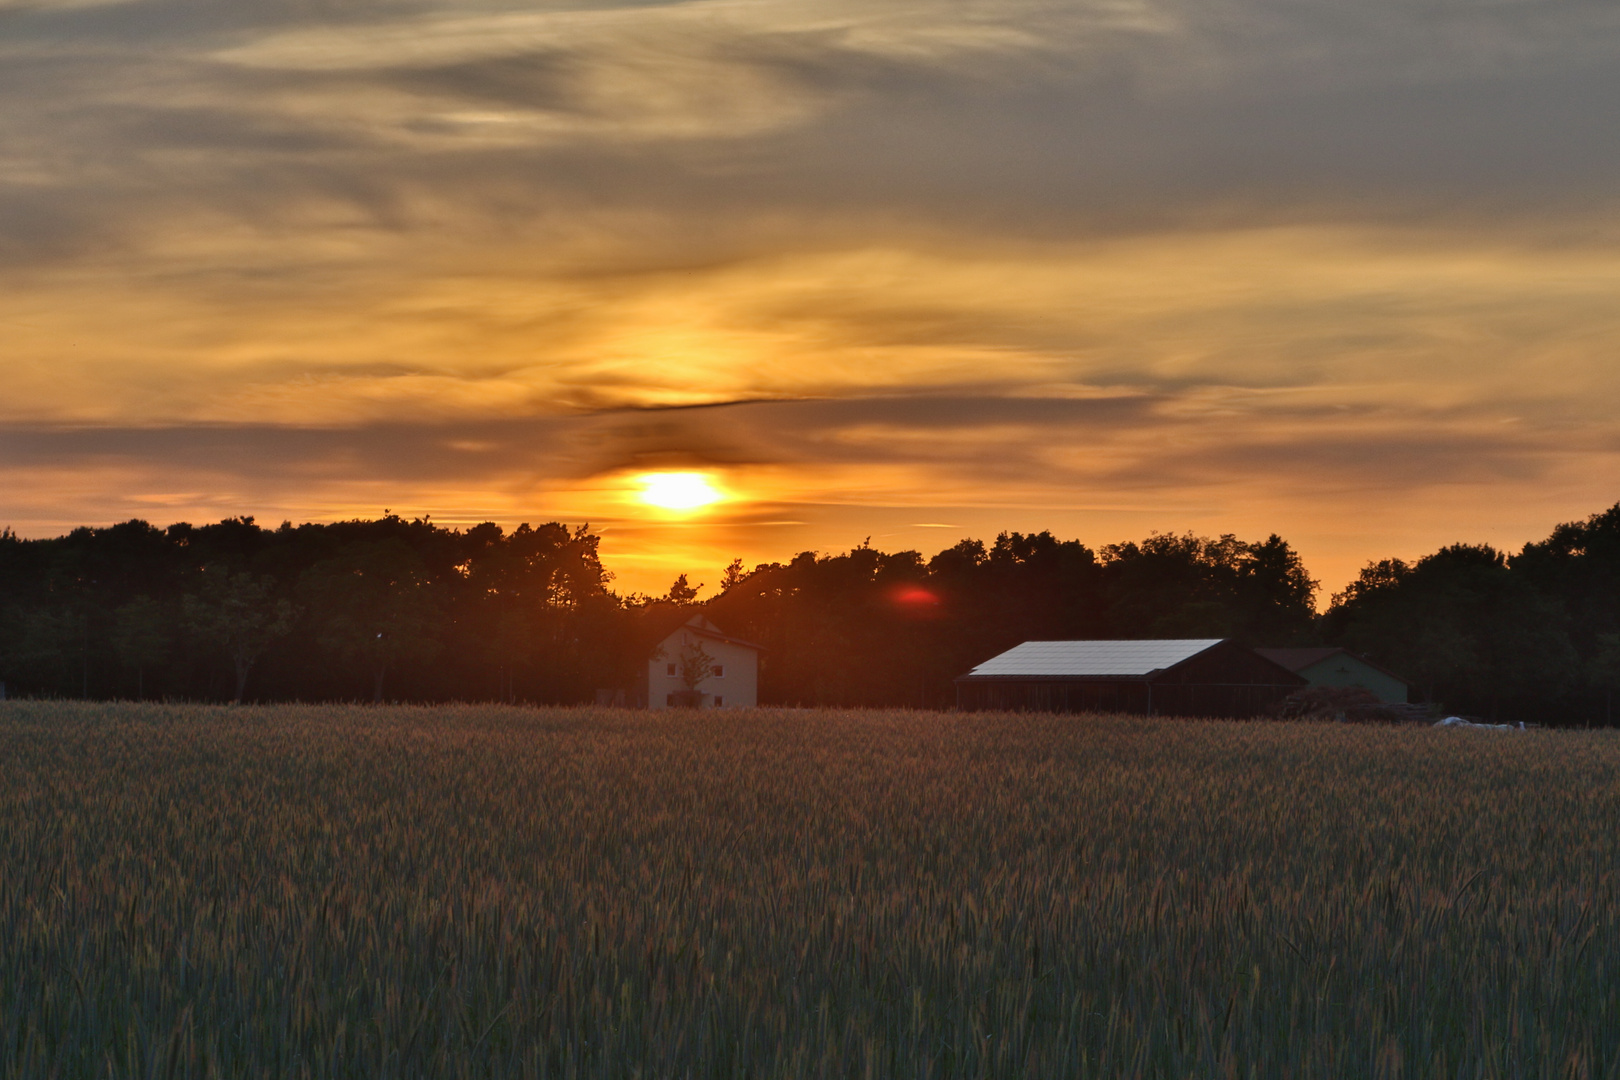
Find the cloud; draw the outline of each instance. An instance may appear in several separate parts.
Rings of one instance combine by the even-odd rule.
[[[1235,391],[1293,394],[1317,401],[1388,408],[1451,405],[1547,423],[1606,423],[1600,404],[1620,379],[1597,343],[1620,338],[1612,297],[1620,286],[1620,260],[1607,247],[1337,227],[1152,233],[1121,240],[1039,244],[915,237],[910,247],[777,254],[683,267],[582,271],[549,251],[487,267],[480,250],[388,248],[393,267],[307,259],[302,280],[290,268],[262,279],[221,270],[178,280],[124,273],[35,275],[0,298],[13,363],[0,413],[12,420],[111,423],[283,423],[293,425],[519,416],[751,399],[846,397],[968,387],[985,396],[1091,397],[1174,392],[1180,410],[1232,409]],[[176,254],[209,265],[206,248]]]
[[[125,3],[139,2],[139,0],[0,0],[0,13],[32,11],[70,11],[87,8],[102,7]]]
[[[727,537],[778,520],[819,545],[868,514],[901,530],[920,520],[1103,526],[1293,522],[1325,552],[1346,550],[1321,523],[1338,514],[1369,556],[1418,536],[1399,509],[1419,497],[1463,522],[1584,514],[1613,481],[1620,234],[1614,225],[1620,137],[1606,107],[1620,89],[1620,10],[1610,3],[1270,0],[799,0],[619,4],[253,3],[0,4],[0,423],[1,513],[39,529],[141,508],[327,515],[413,504],[458,516],[592,513],[626,536],[637,527],[613,487],[626,471],[682,462],[709,465],[759,489]]]
[[[370,424],[346,428],[248,426],[130,428],[9,425],[0,429],[0,478],[8,492],[5,523],[37,535],[87,521],[211,519],[244,512],[271,521],[430,513],[440,522],[588,520],[609,539],[604,549],[627,589],[657,590],[675,573],[723,565],[736,555],[763,562],[801,549],[842,550],[869,534],[890,550],[928,544],[907,530],[932,521],[960,536],[1047,528],[1097,545],[1158,530],[1282,534],[1302,549],[1313,572],[1336,586],[1369,557],[1416,554],[1458,539],[1487,539],[1511,547],[1610,501],[1620,456],[1615,439],[1566,438],[1504,422],[1486,423],[1468,410],[1429,409],[1401,418],[1380,408],[1244,395],[1221,410],[1188,408],[1185,396],[1144,395],[1103,398],[997,398],[945,394],[740,404],[501,420]],[[713,471],[740,501],[695,519],[650,517],[635,498],[638,473],[669,468]]]

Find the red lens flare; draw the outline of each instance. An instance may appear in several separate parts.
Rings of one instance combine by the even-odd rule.
[[[899,604],[909,607],[923,607],[938,606],[940,602],[939,595],[923,587],[914,585],[899,587],[891,596]]]

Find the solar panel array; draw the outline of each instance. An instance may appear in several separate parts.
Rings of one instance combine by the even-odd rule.
[[[1220,643],[1223,639],[1207,639],[1036,641],[1025,642],[976,666],[969,676],[1054,676],[1065,677],[1088,676],[1138,676],[1179,663]]]

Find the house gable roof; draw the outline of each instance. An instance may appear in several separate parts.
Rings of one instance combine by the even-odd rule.
[[[661,611],[651,617],[646,625],[646,638],[648,651],[658,648],[677,632],[685,631],[708,639],[761,652],[767,651],[765,646],[726,634],[700,611],[694,613],[688,608]]]

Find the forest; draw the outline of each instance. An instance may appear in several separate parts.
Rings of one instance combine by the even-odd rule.
[[[884,552],[865,544],[840,554],[801,553],[786,563],[727,566],[710,600],[683,574],[664,596],[618,595],[589,526],[482,524],[462,530],[400,517],[264,528],[248,517],[162,528],[137,520],[41,540],[0,533],[0,678],[11,696],[220,701],[356,700],[580,702],[628,682],[672,608],[698,607],[729,633],[765,645],[760,681],[761,704],[946,708],[954,701],[952,678],[1023,639],[1231,637],[1252,645],[1343,644],[1410,680],[1420,698],[1450,711],[1497,720],[1569,725],[1611,724],[1620,675],[1620,508],[1619,504],[1509,554],[1485,545],[1454,544],[1415,561],[1375,561],[1318,613],[1316,583],[1286,540],[1165,534],[1093,548],[1043,532],[963,541],[926,559],[919,551]]]

